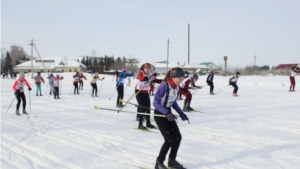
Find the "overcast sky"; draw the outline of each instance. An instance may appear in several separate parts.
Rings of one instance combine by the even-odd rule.
[[[35,44],[42,57],[59,57],[66,56],[71,58],[92,55],[92,50],[96,51],[98,56],[110,55],[119,56],[131,56],[137,58],[142,62],[165,61],[167,56],[167,39],[170,38],[169,53],[169,61],[172,63],[188,61],[188,23],[190,23],[190,64],[212,61],[218,65],[223,63],[223,57],[228,55],[228,65],[234,67],[240,67],[254,64],[255,52],[257,57],[256,65],[276,65],[282,63],[300,63],[300,0],[164,0],[42,0],[1,0],[1,46],[9,49],[11,45],[22,46],[29,55],[32,49],[27,45],[32,38],[36,40]],[[38,56],[35,51],[34,56]]]

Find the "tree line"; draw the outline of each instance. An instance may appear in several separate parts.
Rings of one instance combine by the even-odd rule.
[[[5,50],[5,48],[1,48],[1,72],[13,72],[13,70],[14,66],[27,61],[30,60],[30,56],[24,51],[23,47],[18,46],[14,45],[13,44],[10,48],[10,50]]]
[[[88,72],[97,72],[101,73],[105,71],[118,69],[119,70],[125,67],[129,70],[133,72],[136,72],[138,69],[138,65],[139,61],[137,59],[133,58],[119,57],[115,58],[114,56],[110,56],[104,55],[106,56],[99,56],[101,57],[93,56],[83,56],[81,63],[83,64],[87,67],[86,70]]]

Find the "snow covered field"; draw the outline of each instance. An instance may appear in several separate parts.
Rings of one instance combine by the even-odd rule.
[[[29,105],[29,93],[26,88],[27,109],[30,114],[29,120],[25,114],[20,117],[15,115],[16,100],[6,114],[7,109],[14,97],[11,87],[14,80],[1,79],[1,169],[109,169],[113,168],[124,169],[154,168],[157,155],[163,142],[163,138],[157,129],[146,132],[136,129],[138,124],[134,114],[93,109],[95,106],[115,109],[117,93],[112,96],[115,89],[115,83],[112,76],[106,76],[101,90],[100,97],[90,97],[90,74],[84,84],[84,90],[80,90],[80,95],[69,94],[72,86],[71,73],[63,73],[64,78],[61,99],[56,101],[45,93],[47,82],[41,86],[44,96],[40,97],[35,96],[35,86],[33,81],[26,76],[32,86],[31,97],[31,112]],[[191,106],[195,109],[203,111],[205,113],[187,113],[191,124],[178,120],[178,124],[182,135],[182,142],[178,153],[177,160],[189,169],[300,169],[300,85],[296,86],[296,92],[288,93],[289,80],[287,76],[262,77],[258,76],[241,77],[238,82],[240,98],[231,97],[232,88],[220,92],[213,96],[208,94],[209,87],[205,87],[194,94]],[[219,91],[228,84],[228,77],[215,76],[215,92]],[[127,87],[124,100],[128,100],[133,93],[135,80],[131,81],[131,86]],[[136,111],[136,107],[128,104],[123,110]],[[205,85],[205,76],[198,80],[197,85]],[[296,84],[300,82],[299,75],[296,79]],[[181,108],[184,101],[178,101]],[[97,81],[99,89],[102,82]],[[43,74],[44,79],[47,74]],[[135,99],[131,102],[136,103]]]

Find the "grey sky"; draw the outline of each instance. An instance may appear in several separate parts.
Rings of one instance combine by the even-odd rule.
[[[22,45],[26,52],[30,54],[29,40],[33,38],[42,57],[60,57],[65,55],[69,57],[79,57],[90,55],[92,49],[96,50],[98,55],[130,56],[138,58],[142,62],[149,62],[166,60],[167,50],[167,39],[170,38],[170,62],[187,62],[188,44],[187,36],[188,22],[191,26],[191,64],[195,63],[211,61],[217,64],[223,63],[223,57],[228,55],[228,64],[235,67],[253,65],[255,51],[257,58],[256,65],[276,65],[282,63],[300,63],[300,0],[176,0],[112,0],[106,1],[97,0],[1,0],[1,46],[9,49],[10,45]]]

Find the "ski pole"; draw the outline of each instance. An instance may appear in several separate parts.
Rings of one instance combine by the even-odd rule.
[[[100,89],[98,93],[98,98],[99,96],[102,88],[103,82],[103,80],[101,83]]]
[[[137,104],[126,102],[125,103],[133,105],[136,107],[145,108],[143,109],[153,110],[154,112],[155,109],[142,106],[141,106]],[[123,102],[122,100],[121,102]]]
[[[15,99],[17,96],[15,96],[7,110],[6,113],[8,112]]]
[[[61,95],[62,91],[62,81],[61,79],[60,90],[59,95]]]
[[[129,111],[122,110],[122,112],[135,114],[146,115],[150,116],[152,114],[146,113],[141,113],[137,112]],[[107,108],[102,108],[95,106],[94,109],[99,109],[113,111],[117,111],[119,110]],[[167,117],[165,115],[153,114],[153,116],[162,117]],[[174,115],[176,117],[180,117],[178,115]]]
[[[48,87],[49,82],[48,84],[47,82],[46,92],[45,90],[45,95],[46,95]]]
[[[71,88],[70,94],[70,96],[73,88],[73,84]]]
[[[31,112],[31,100],[30,89],[29,91],[29,100],[30,110]]]

